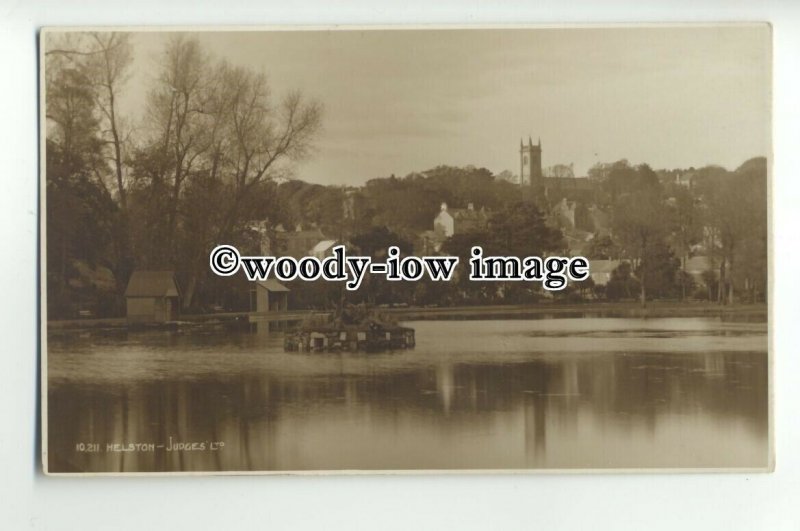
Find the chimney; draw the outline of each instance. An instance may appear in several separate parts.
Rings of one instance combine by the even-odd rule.
[[[469,202],[467,207],[469,211],[473,211],[474,209],[474,204],[471,202]]]

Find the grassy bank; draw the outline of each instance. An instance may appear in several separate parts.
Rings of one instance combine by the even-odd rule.
[[[702,302],[653,301],[643,309],[638,302],[596,302],[565,304],[553,303],[541,303],[530,305],[467,306],[455,307],[416,307],[380,309],[380,312],[401,320],[515,319],[539,316],[583,317],[693,317],[738,314],[751,314],[767,316],[767,304],[750,304],[723,306],[714,303]],[[297,321],[313,315],[320,315],[328,312],[299,310],[264,314],[245,312],[182,316],[178,322],[146,325],[130,325],[125,318],[66,320],[48,321],[48,330],[134,329],[165,329],[198,326],[208,326],[239,322],[258,321]]]
[[[639,302],[594,302],[569,304],[543,303],[532,305],[474,306],[439,308],[408,308],[383,310],[399,319],[406,320],[469,319],[487,319],[520,318],[531,316],[595,317],[691,317],[736,314],[762,314],[766,318],[768,309],[766,304],[747,304],[727,306],[706,302],[655,301],[648,303],[646,308],[642,308]]]

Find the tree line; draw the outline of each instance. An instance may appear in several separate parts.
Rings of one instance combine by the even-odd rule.
[[[290,177],[293,164],[304,157],[322,122],[322,105],[297,91],[275,98],[264,74],[216,58],[205,51],[197,40],[180,35],[171,38],[159,53],[144,105],[138,116],[123,116],[119,105],[130,78],[133,53],[131,33],[70,33],[46,44],[46,156],[48,305],[52,316],[68,316],[78,307],[93,303],[101,314],[120,313],[124,288],[133,269],[171,269],[181,271],[184,307],[195,305],[196,290],[205,270],[208,249],[214,242],[247,239],[248,223],[271,209],[277,180]],[[82,264],[111,271],[116,290],[107,291],[98,279],[88,280],[76,269]]]
[[[482,245],[486,254],[520,256],[574,253],[567,238],[591,238],[581,252],[592,260],[615,260],[618,264],[607,284],[598,286],[590,279],[553,294],[556,299],[575,301],[590,299],[637,299],[643,304],[652,299],[706,299],[724,304],[765,301],[768,290],[767,163],[764,157],[751,158],[732,172],[718,166],[656,171],[646,164],[634,165],[625,160],[597,165],[588,171],[593,185],[591,194],[578,200],[574,226],[559,225],[554,208],[562,196],[548,196],[514,184],[502,174],[494,176],[484,168],[439,167],[398,178],[394,176],[371,180],[363,187],[350,190],[350,198],[359,206],[350,220],[341,206],[346,193],[340,189],[296,182],[279,187],[278,194],[293,190],[281,202],[313,205],[314,216],[296,218],[297,223],[320,226],[329,234],[341,236],[377,260],[389,245],[400,245],[402,252],[421,252],[419,233],[431,227],[442,201],[459,208],[469,204],[488,212],[486,225],[465,231],[456,224],[456,234],[444,242],[440,252],[462,258],[453,283],[393,283],[368,278],[359,294],[346,294],[352,300],[384,304],[482,304],[531,302],[547,294],[524,283],[473,283],[463,269],[473,245]],[[337,289],[318,285],[315,291],[298,284],[309,304],[324,306],[337,298]],[[694,256],[704,256],[707,269],[700,278],[687,272],[687,262]],[[605,224],[593,221],[586,213],[590,208],[605,213]]]
[[[590,258],[613,257],[630,259],[630,264],[618,273],[616,280],[626,279],[625,268],[635,274],[642,304],[649,295],[685,298],[694,280],[685,271],[686,262],[696,252],[707,257],[709,268],[704,274],[705,292],[693,295],[732,305],[737,299],[752,302],[765,299],[768,291],[768,233],[767,160],[761,156],[748,160],[732,172],[716,165],[684,170],[654,172],[647,164],[634,167],[625,161],[595,166],[589,174],[601,182],[598,200],[602,207],[611,213],[611,230],[609,235],[594,242],[589,251]]]
[[[591,197],[581,199],[575,227],[559,226],[551,214],[560,197],[546,197],[521,189],[505,172],[495,175],[486,168],[441,166],[400,177],[376,177],[362,186],[325,186],[292,179],[294,166],[307,155],[322,125],[322,105],[297,91],[275,97],[264,74],[231,64],[208,53],[197,40],[178,35],[168,40],[159,53],[141,110],[131,117],[119,106],[129,88],[134,44],[129,33],[73,33],[45,44],[47,272],[48,311],[51,318],[71,318],[83,307],[103,316],[124,315],[124,290],[134,269],[167,269],[177,272],[185,311],[202,311],[221,304],[232,309],[247,309],[247,283],[213,277],[207,270],[208,250],[225,241],[245,252],[258,253],[265,236],[282,252],[286,235],[298,228],[318,227],[327,237],[345,242],[378,259],[389,245],[398,245],[403,253],[420,252],[420,233],[430,229],[441,204],[486,210],[487,225],[457,233],[443,244],[440,252],[467,258],[471,244],[482,245],[487,254],[526,256],[569,252],[569,236],[594,234],[583,252],[591,259],[619,259],[624,261],[603,289],[587,281],[556,295],[561,298],[683,298],[700,296],[723,303],[764,300],[767,292],[767,160],[753,158],[731,172],[718,166],[660,171],[622,161],[595,165],[588,176],[595,183]],[[520,283],[471,283],[459,274],[453,283],[390,283],[368,278],[359,293],[346,294],[355,302],[425,304],[449,304],[529,302],[542,295]],[[292,286],[296,306],[321,307],[333,305],[341,298],[336,285]],[[699,251],[709,257],[711,265],[702,291],[684,271],[687,260]],[[589,206],[607,214],[607,225],[602,227],[585,214]],[[690,182],[676,182],[676,177],[690,175]]]

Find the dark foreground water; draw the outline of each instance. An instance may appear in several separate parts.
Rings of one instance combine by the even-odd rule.
[[[50,472],[80,472],[396,469],[510,469],[515,468],[764,467],[768,465],[768,371],[766,322],[725,322],[717,317],[646,319],[606,318],[416,322],[417,349],[387,354],[284,354],[280,333],[135,333],[107,336],[88,334],[49,338],[48,457]]]

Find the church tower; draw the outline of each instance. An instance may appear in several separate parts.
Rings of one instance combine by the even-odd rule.
[[[533,145],[530,136],[528,145],[524,145],[521,139],[520,144],[520,185],[541,186],[542,180],[541,140],[539,140],[537,145]]]

